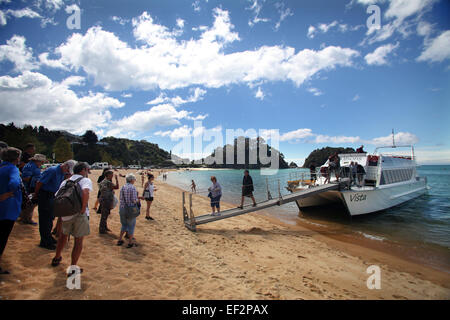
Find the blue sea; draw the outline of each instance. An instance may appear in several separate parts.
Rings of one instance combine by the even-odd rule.
[[[435,252],[436,256],[432,254],[426,258],[440,260],[441,268],[444,261],[444,269],[450,268],[450,165],[424,165],[418,167],[419,175],[427,177],[429,190],[427,194],[399,206],[377,213],[350,219],[342,209],[306,212],[300,212],[295,203],[285,205],[266,210],[264,214],[268,214],[288,224],[303,224],[318,225],[343,232],[350,232],[361,235],[370,240],[393,243],[411,250],[420,250],[424,252]],[[210,178],[213,174],[222,186],[223,194],[222,200],[231,203],[238,205],[240,201],[243,170],[210,170],[206,171],[181,171],[169,173],[167,182],[190,192],[191,179],[195,181],[199,193],[206,196],[208,188],[211,184]],[[249,170],[255,185],[254,195],[257,201],[267,200],[268,190],[273,198],[290,193],[285,188],[288,180],[303,173],[308,177],[308,169],[290,169],[280,170],[274,175],[265,175],[259,170]],[[250,204],[251,200],[246,197],[246,204]],[[203,212],[195,215],[207,214]]]

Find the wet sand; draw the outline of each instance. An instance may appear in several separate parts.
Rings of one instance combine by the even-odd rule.
[[[55,268],[49,266],[54,252],[39,248],[39,236],[38,227],[16,223],[3,256],[1,266],[11,271],[11,275],[0,275],[0,299],[227,299],[450,299],[450,286],[448,273],[402,259],[366,245],[362,246],[339,239],[339,235],[331,235],[299,225],[291,226],[264,215],[253,213],[200,226],[195,234],[184,227],[181,208],[181,190],[160,181],[155,181],[157,189],[151,211],[155,221],[145,221],[145,203],[137,222],[135,234],[139,247],[129,249],[124,246],[116,246],[120,225],[117,207],[113,210],[108,223],[113,232],[107,235],[98,234],[99,215],[92,210],[90,220],[91,234],[85,238],[83,253],[78,264],[85,270],[81,276],[81,290],[70,290],[66,288],[66,269],[70,263],[72,240],[63,252],[63,262]],[[365,272],[370,265],[378,265],[381,270],[381,290],[368,290],[366,283],[370,275]],[[208,197],[194,196],[194,215],[200,215],[210,212]],[[93,209],[98,188],[94,182],[94,189],[88,205]],[[100,172],[96,170],[89,176],[95,183]],[[222,203],[222,209],[230,208],[234,205]],[[136,187],[142,192],[140,176]],[[120,186],[124,184],[124,178],[119,178]]]

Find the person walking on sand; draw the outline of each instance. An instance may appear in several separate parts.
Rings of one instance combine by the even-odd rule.
[[[196,193],[196,185],[194,181],[195,180],[191,180],[191,191],[192,193]]]
[[[253,195],[254,188],[253,181],[250,175],[248,170],[245,170],[244,173],[243,183],[242,187],[242,191],[241,204],[238,208],[243,209],[244,199],[244,197],[249,197],[252,199],[253,203],[253,207],[257,206],[255,199]]]
[[[21,181],[19,169],[16,167],[20,160],[21,154],[21,150],[11,147],[7,147],[2,149],[1,155],[2,161],[0,165],[0,262],[10,234],[21,211],[22,199]],[[9,272],[0,268],[0,274],[9,274]]]
[[[222,195],[222,189],[221,185],[217,182],[217,180],[215,176],[211,176],[211,180],[213,184],[212,186],[208,188],[209,193],[208,195],[211,199],[211,205],[212,211],[211,215],[214,216],[220,216],[220,199]],[[216,207],[217,209],[217,214],[215,211]]]
[[[22,178],[26,191],[30,194],[34,193],[35,186],[37,181],[40,177],[41,173],[41,167],[43,163],[47,160],[45,155],[40,154],[36,154],[30,158],[28,163],[23,167],[22,172]],[[37,225],[37,223],[32,220],[34,210],[37,205],[37,203],[30,202],[30,204],[24,207],[20,214],[20,222],[24,224]]]
[[[54,204],[55,194],[58,191],[66,173],[73,173],[73,169],[76,163],[76,160],[68,160],[62,164],[48,168],[41,175],[38,181],[37,181],[34,194],[32,195],[33,199],[37,198],[39,218],[39,229],[41,240],[39,246],[46,249],[55,250],[57,241],[51,235],[54,217],[53,208]]]
[[[146,215],[145,219],[150,220],[154,220],[150,215],[150,210],[152,203],[154,199],[154,191],[158,190],[155,188],[153,183],[154,179],[154,175],[152,174],[148,174],[148,180],[144,186],[143,197],[145,200],[147,205],[146,210]]]
[[[138,211],[140,210],[140,202],[139,200],[143,197],[139,197],[136,189],[134,185],[136,178],[134,174],[131,173],[126,175],[126,184],[121,188],[120,193],[120,208],[119,212],[121,225],[121,229],[117,245],[120,246],[124,243],[123,238],[124,234],[127,233],[129,242],[127,248],[137,247],[136,239],[134,238],[134,234],[136,223],[136,218],[139,213],[135,216],[131,216],[127,213],[129,208]]]
[[[73,175],[68,179],[62,182],[59,189],[65,186],[68,180],[78,181],[82,194],[81,195],[81,208],[80,212],[74,215],[62,217],[62,231],[58,238],[57,246],[55,255],[50,264],[54,267],[59,265],[62,259],[61,253],[67,241],[69,235],[71,235],[75,238],[71,258],[71,266],[72,272],[76,272],[72,267],[78,268],[77,264],[83,248],[83,241],[84,237],[90,234],[89,219],[89,210],[88,206],[89,194],[93,190],[92,181],[88,178],[89,170],[89,165],[85,162],[78,162],[73,169]]]
[[[117,175],[114,175],[114,172],[110,170],[105,172],[105,178],[100,184],[99,188],[100,194],[100,199],[99,197],[101,212],[101,217],[99,225],[99,234],[105,234],[111,231],[107,226],[107,220],[110,214],[110,211],[113,209],[115,196],[114,195],[114,190],[119,189],[119,185]],[[113,176],[115,176],[115,184],[112,182]]]

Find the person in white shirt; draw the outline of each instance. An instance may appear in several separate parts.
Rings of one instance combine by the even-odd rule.
[[[61,254],[64,247],[67,242],[68,236],[72,235],[75,239],[71,257],[71,266],[77,266],[77,264],[81,254],[83,245],[83,238],[90,234],[89,221],[89,209],[88,207],[89,193],[93,190],[92,185],[92,181],[88,178],[89,170],[89,165],[84,162],[78,162],[73,169],[74,174],[69,179],[74,181],[80,178],[83,178],[78,182],[82,191],[82,208],[80,213],[70,216],[62,217],[62,232],[58,238],[56,252],[55,256],[52,260],[52,266],[56,266],[59,265],[62,259]],[[64,180],[61,184],[60,188],[64,186],[67,180]]]
[[[157,189],[155,187],[153,183],[154,178],[153,174],[148,174],[148,180],[145,185],[144,189],[143,196],[146,201],[147,205],[146,212],[146,217],[144,217],[148,220],[154,220],[150,215],[150,210],[152,203],[154,199],[154,193]]]

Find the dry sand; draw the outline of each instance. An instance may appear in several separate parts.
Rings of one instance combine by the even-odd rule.
[[[62,264],[56,268],[49,266],[54,252],[39,248],[39,236],[38,227],[16,223],[3,256],[1,266],[11,271],[11,275],[0,275],[0,299],[450,299],[449,274],[403,260],[372,249],[338,241],[302,227],[287,226],[274,219],[253,213],[200,226],[195,234],[183,226],[181,207],[181,190],[156,180],[157,189],[151,211],[155,221],[145,221],[145,212],[138,217],[135,235],[139,246],[131,249],[116,246],[120,225],[117,207],[113,211],[108,223],[113,232],[107,235],[98,235],[99,215],[91,210],[91,235],[85,238],[84,247],[79,263],[84,270],[81,279],[81,290],[70,290],[66,288],[66,269],[70,263],[70,255],[73,241],[64,249]],[[365,269],[374,264],[381,268],[381,290],[369,290],[366,285],[368,275]],[[209,198],[195,196],[194,214],[199,215],[209,212]],[[91,195],[89,205],[93,209],[98,188],[94,182],[94,191]],[[95,183],[100,172],[94,170],[90,177]],[[139,176],[136,185],[141,193],[141,181]],[[124,185],[124,178],[119,178],[120,185]],[[232,205],[222,204],[223,210]]]

